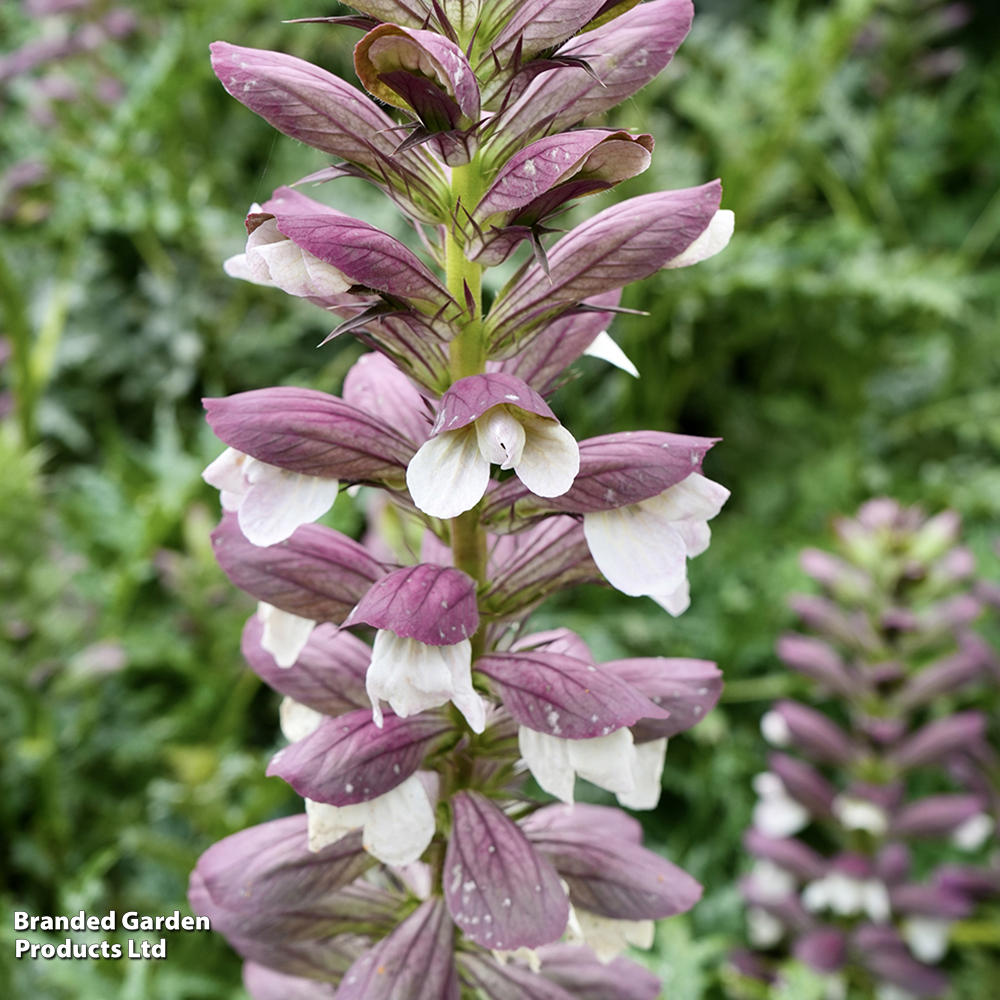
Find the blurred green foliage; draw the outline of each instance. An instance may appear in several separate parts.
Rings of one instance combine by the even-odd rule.
[[[282,24],[280,19],[337,12],[337,4],[299,0],[147,0],[131,3],[135,29],[75,56],[0,80],[0,329],[8,349],[0,436],[0,829],[4,894],[0,903],[0,992],[16,998],[238,998],[238,960],[212,935],[171,935],[168,962],[13,962],[12,909],[41,913],[184,910],[185,878],[200,850],[227,833],[299,807],[286,786],[262,773],[276,742],[276,699],[240,666],[237,636],[252,604],[228,585],[212,559],[208,539],[217,501],[198,473],[220,448],[201,423],[199,398],[284,382],[335,391],[360,348],[346,338],[314,351],[330,327],[314,307],[224,277],[219,262],[241,249],[242,216],[250,202],[324,164],[321,155],[281,137],[226,95],[210,73],[206,45],[215,38],[295,53],[350,78],[353,30]],[[651,171],[621,187],[616,198],[722,177],[738,231],[727,253],[694,269],[664,273],[628,291],[625,303],[650,315],[619,317],[611,331],[643,372],[638,382],[585,358],[553,404],[578,437],[641,426],[724,437],[705,470],[734,491],[709,551],[692,564],[693,608],[675,622],[653,605],[594,587],[547,604],[537,620],[576,628],[602,657],[660,654],[715,658],[729,684],[722,707],[670,747],[662,807],[645,821],[650,838],[707,884],[706,898],[689,918],[665,924],[650,959],[676,1000],[723,996],[719,963],[742,935],[739,838],[751,814],[750,779],[764,761],[756,723],[769,698],[796,689],[772,655],[789,591],[802,586],[796,552],[821,540],[829,518],[878,493],[961,511],[984,573],[999,575],[990,545],[1000,511],[1000,353],[1000,12],[990,0],[964,5],[909,0],[704,0],[693,33],[663,76],[601,123],[652,131],[658,143]],[[111,5],[95,0],[88,12],[33,20],[25,3],[0,4],[0,33],[6,53],[106,16]],[[956,995],[986,1000],[999,977],[994,940],[964,948]],[[338,181],[318,195],[399,233],[391,212],[355,181]],[[795,968],[780,994],[788,1000],[817,996],[814,976]],[[343,497],[335,516],[357,520]]]

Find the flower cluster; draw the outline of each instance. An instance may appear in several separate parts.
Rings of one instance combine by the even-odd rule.
[[[308,299],[341,320],[331,336],[350,332],[372,348],[346,375],[341,397],[288,386],[206,401],[209,424],[228,448],[203,474],[220,491],[225,514],[213,537],[216,557],[231,581],[261,602],[243,634],[243,653],[252,670],[283,695],[281,726],[290,743],[269,766],[306,799],[305,813],[241,832],[206,851],[191,878],[190,900],[246,959],[245,984],[256,1000],[281,996],[430,1000],[472,995],[494,998],[653,1000],[657,979],[618,956],[628,944],[651,944],[652,921],[690,909],[702,891],[692,877],[641,845],[641,826],[616,808],[573,804],[576,778],[590,781],[637,810],[656,806],[668,738],[696,724],[721,695],[716,665],[692,659],[636,658],[598,664],[582,639],[565,629],[532,634],[525,628],[530,613],[551,593],[589,581],[652,597],[674,615],[688,607],[686,561],[709,546],[709,526],[729,494],[700,473],[713,440],[645,430],[576,441],[547,403],[567,366],[586,352],[635,371],[606,331],[624,285],[664,268],[692,265],[724,248],[734,227],[718,183],[633,198],[606,209],[546,247],[552,218],[581,197],[607,190],[649,166],[652,137],[578,125],[638,91],[668,63],[691,25],[690,0],[489,2],[354,2],[357,16],[318,19],[365,32],[355,49],[356,72],[373,99],[321,69],[291,56],[215,43],[213,68],[228,92],[286,134],[338,159],[305,180],[365,179],[390,197],[420,234],[425,259],[392,236],[285,186],[249,212],[246,252],[225,262],[229,275]],[[371,528],[361,543],[318,523],[343,488],[367,487]],[[519,252],[525,261],[484,310],[483,271]],[[378,533],[388,505],[411,527],[412,554]],[[531,778],[559,802],[543,805],[529,794]]]
[[[986,715],[968,708],[969,697],[997,676],[998,664],[992,651],[970,627],[989,595],[983,585],[973,586],[974,557],[958,543],[960,519],[950,510],[932,518],[883,498],[864,504],[857,517],[835,524],[842,556],[806,549],[801,566],[821,585],[823,596],[794,596],[791,606],[814,635],[788,634],[779,641],[778,654],[790,668],[810,679],[831,713],[791,700],[778,701],[761,721],[762,734],[774,747],[768,771],[755,777],[758,801],[744,845],[757,860],[743,886],[751,945],[776,955],[787,950],[827,978],[830,997],[874,994],[882,1000],[941,996],[949,979],[937,966],[947,953],[953,923],[972,914],[978,900],[1000,892],[1000,867],[954,863],[963,852],[981,858],[995,847],[996,791],[987,776],[997,759],[985,737]],[[768,974],[758,956],[737,956],[737,966],[752,975]],[[929,859],[941,860],[941,840],[949,840],[953,857],[927,871]],[[924,842],[936,842],[938,849],[925,856]]]

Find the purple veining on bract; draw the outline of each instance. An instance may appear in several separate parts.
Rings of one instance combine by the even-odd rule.
[[[451,645],[472,637],[478,628],[479,616],[476,604],[476,582],[459,569],[428,564],[419,564],[412,567],[404,567],[386,575],[367,591],[344,622],[344,627],[367,624],[379,629],[388,629],[403,638],[411,638],[429,645]]]
[[[539,732],[565,739],[588,739],[603,736],[645,718],[665,719],[669,714],[626,682],[596,666],[562,654],[547,652],[508,652],[488,654],[476,661],[476,669],[491,679],[507,709],[519,723]]]
[[[558,940],[565,930],[569,912],[566,898],[555,870],[535,849],[519,828],[485,797],[474,791],[461,791],[451,798],[453,823],[444,863],[443,882],[446,901],[453,920],[471,940],[487,948],[512,951],[522,947],[532,948]]]
[[[427,712],[405,719],[387,713],[380,728],[374,724],[370,707],[337,717],[324,719],[314,732],[280,751],[271,761],[266,773],[283,778],[304,798],[337,806],[345,806],[368,801],[395,788],[417,771],[434,742],[454,728],[450,720],[437,713]]]
[[[333,530],[319,525],[304,525],[298,528],[289,539],[274,546],[258,547],[248,542],[240,531],[235,514],[227,513],[212,534],[213,551],[220,566],[233,583],[256,598],[298,617],[340,623],[385,570],[360,544]]]

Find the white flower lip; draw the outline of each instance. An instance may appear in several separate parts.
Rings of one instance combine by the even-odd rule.
[[[609,964],[630,946],[646,950],[652,947],[655,935],[655,923],[651,920],[623,920],[604,917],[581,908],[571,907],[566,934],[566,943],[590,946],[601,964]]]
[[[659,801],[667,740],[661,739],[635,746],[630,729],[623,727],[608,735],[589,739],[564,739],[521,726],[518,735],[519,749],[534,778],[544,790],[569,804],[573,804],[575,777],[580,777],[615,794],[622,805],[634,809],[653,809]]]
[[[237,512],[240,530],[251,544],[263,547],[274,545],[290,537],[298,527],[316,520],[330,510],[336,499],[339,487],[339,481],[291,472],[260,461],[233,448],[227,448],[202,474],[203,479],[220,490],[223,509]]]
[[[788,837],[802,830],[810,821],[810,813],[805,807],[790,796],[780,778],[772,772],[764,772],[755,776],[752,784],[760,799],[753,809],[753,825],[766,836],[776,838]]]
[[[889,829],[890,817],[883,808],[868,800],[842,794],[837,796],[832,803],[832,812],[847,830],[864,830],[876,836],[884,836]]]
[[[537,416],[512,405],[500,404],[492,407],[470,424],[453,430],[444,430],[424,443],[409,462],[406,475],[407,487],[416,506],[425,513],[440,518],[451,518],[473,508],[485,494],[489,481],[491,464],[513,470],[527,488],[537,495],[547,497],[562,495],[570,488],[579,469],[579,449],[573,436],[555,420]]]
[[[664,267],[673,268],[688,266],[698,263],[718,254],[729,244],[735,228],[735,214],[730,210],[720,209],[715,213],[708,226],[690,246],[678,256],[668,262]]]
[[[265,602],[259,602],[257,616],[264,626],[261,642],[262,648],[272,655],[279,667],[287,669],[294,665],[309,639],[317,623],[312,620],[303,618],[283,611]]]
[[[373,706],[373,718],[377,726],[382,727],[383,715],[380,702],[385,699],[396,714],[402,718],[452,702],[462,713],[474,732],[481,733],[485,727],[485,707],[482,697],[473,689],[471,677],[471,642],[467,639],[451,645],[431,646],[414,639],[402,638],[388,630],[379,630],[376,635],[366,678],[366,689]]]
[[[591,553],[598,567],[612,586],[629,596],[651,596],[674,615],[687,608],[689,596],[686,586],[686,560],[705,552],[711,539],[707,521],[717,515],[729,495],[728,490],[697,473],[693,473],[659,495],[629,506],[584,514],[584,530]]]
[[[588,347],[584,350],[583,355],[597,358],[603,360],[624,371],[636,378],[640,377],[639,371],[631,360],[627,356],[619,345],[611,337],[607,331],[601,331]]]
[[[300,297],[328,297],[346,292],[353,284],[341,271],[304,250],[279,231],[275,219],[271,218],[261,223],[248,236],[245,258],[245,271],[251,275],[250,280],[263,285],[273,284],[289,294]],[[244,265],[236,263],[230,265],[236,277],[243,277]]]
[[[309,849],[316,853],[359,827],[363,828],[364,849],[385,864],[399,867],[415,863],[428,847],[434,835],[436,823],[432,804],[418,774],[414,774],[392,790],[369,801],[347,806],[337,807],[307,799]]]

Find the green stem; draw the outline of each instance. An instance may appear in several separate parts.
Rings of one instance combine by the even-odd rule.
[[[478,163],[474,160],[469,165],[452,168],[452,201],[455,220],[445,238],[445,259],[448,290],[464,312],[461,332],[450,344],[450,372],[452,381],[483,372],[485,368],[485,346],[483,342],[482,303],[482,266],[467,259],[465,252],[465,240],[461,224],[467,220],[463,209],[472,209],[481,195]],[[486,534],[480,522],[479,506],[451,519],[451,541],[454,565],[470,575],[481,585],[487,581],[487,557]],[[484,634],[481,628],[472,639],[474,659],[484,651]]]
[[[464,313],[463,328],[450,345],[450,367],[452,381],[481,372],[485,369],[485,346],[483,342],[482,305],[482,267],[466,258],[463,229],[468,223],[465,209],[471,210],[480,197],[480,179],[478,165],[475,160],[468,165],[452,168],[452,187],[454,218],[451,229],[445,236],[445,258],[447,285],[450,293]]]

